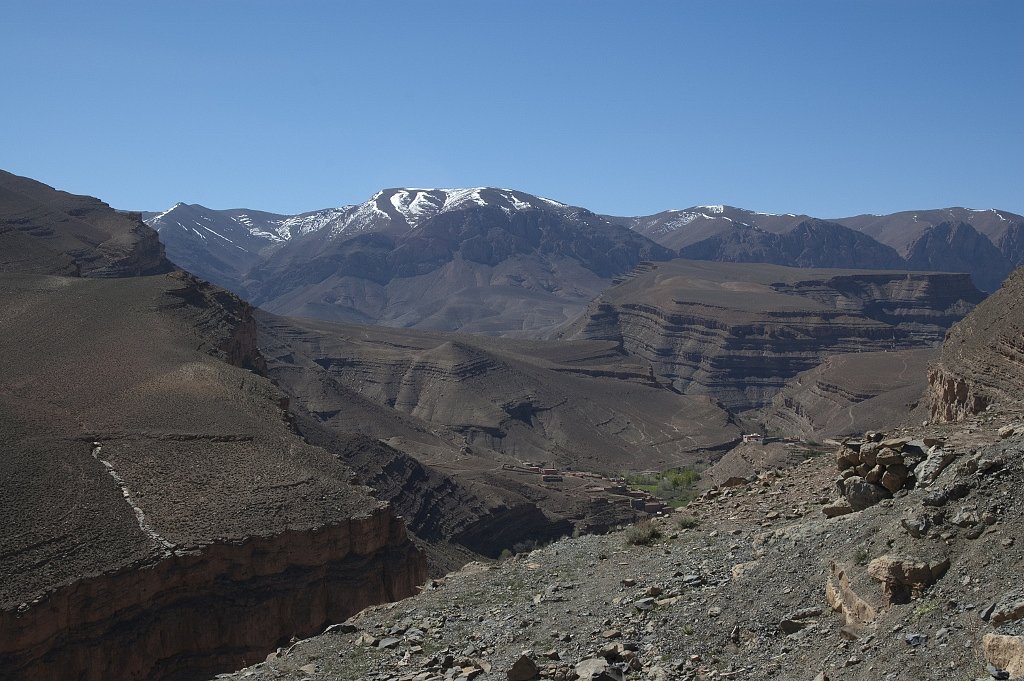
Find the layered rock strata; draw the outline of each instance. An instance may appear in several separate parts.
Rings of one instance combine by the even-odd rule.
[[[651,362],[654,372],[684,394],[708,394],[735,412],[764,408],[791,377],[814,367],[833,354],[921,348],[936,345],[948,328],[984,297],[965,275],[894,272],[859,272],[787,268],[775,266],[672,261],[614,286],[593,302],[586,313],[559,333],[559,338],[607,340],[616,343],[622,352]]]
[[[980,412],[992,404],[1017,402],[1020,396],[1019,386],[1024,378],[1024,321],[1019,314],[1020,306],[1024,301],[1024,270],[1019,269],[1008,277],[1002,288],[980,305],[969,315],[950,330],[937,361],[931,367],[928,377],[928,396],[931,418],[939,422],[956,421]]]
[[[830,356],[818,366],[797,375],[774,397],[763,419],[768,431],[815,440],[875,430],[890,429],[902,424],[912,410],[917,408],[926,389],[928,362],[937,356],[937,349],[927,349],[880,352],[847,353]]]
[[[220,541],[78,579],[9,609],[0,610],[0,661],[7,679],[57,680],[68,678],[69,672],[82,681],[202,678],[264,659],[269,650],[295,636],[312,635],[370,605],[413,595],[427,576],[423,556],[406,540],[404,524],[382,506],[369,515],[318,528],[286,530],[274,535],[250,537],[236,542]]]
[[[168,272],[174,267],[164,256],[164,249],[155,231],[143,223],[139,213],[118,213],[97,198],[69,194],[30,179],[0,171],[0,272],[12,272],[97,277],[121,277]]]

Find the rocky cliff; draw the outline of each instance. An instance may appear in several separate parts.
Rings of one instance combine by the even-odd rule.
[[[1019,269],[1008,277],[1002,288],[986,300],[948,332],[938,359],[930,369],[928,379],[928,395],[931,417],[938,421],[955,421],[980,412],[990,405],[1014,403],[1020,399],[1020,386],[1024,381],[1024,323],[1019,312],[1024,301],[1024,270]]]
[[[250,307],[228,293],[179,272],[156,277],[104,280],[0,274],[0,298],[9,312],[1,322],[0,435],[12,453],[0,462],[3,513],[14,522],[0,537],[0,664],[11,679],[64,679],[71,668],[82,679],[196,679],[259,659],[281,642],[302,631],[312,633],[371,603],[408,596],[426,576],[425,556],[406,538],[404,524],[389,508],[352,483],[352,470],[324,450],[310,445],[294,434],[284,395],[251,369],[263,369]]]
[[[661,264],[604,292],[577,321],[560,331],[561,338],[606,340],[617,343],[624,353],[649,361],[657,374],[685,394],[708,394],[736,413],[765,407],[790,378],[821,363],[826,356],[837,353],[910,349],[938,344],[946,328],[965,314],[983,297],[965,275],[794,269],[765,265],[677,261]]]
[[[81,681],[199,679],[263,659],[270,650],[295,636],[312,635],[372,604],[409,597],[426,578],[424,557],[407,541],[403,523],[382,506],[367,515],[320,528],[288,529],[273,535],[251,537],[235,542],[218,541],[70,582],[10,609],[0,610],[0,660],[5,678],[59,681],[73,676]]]
[[[121,277],[168,272],[174,267],[164,258],[164,249],[155,231],[142,222],[141,214],[119,213],[98,199],[65,193],[30,179],[0,171],[0,272],[14,272],[97,277]]]

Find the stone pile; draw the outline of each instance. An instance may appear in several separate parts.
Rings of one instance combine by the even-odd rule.
[[[933,482],[953,458],[953,453],[943,448],[943,440],[936,438],[913,439],[906,437],[886,438],[883,433],[869,432],[859,439],[850,438],[843,440],[837,454],[837,464],[840,474],[835,486],[843,497],[821,509],[828,518],[862,510],[891,497],[905,488],[923,487]]]

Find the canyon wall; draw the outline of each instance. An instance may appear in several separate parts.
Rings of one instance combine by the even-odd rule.
[[[606,290],[580,319],[560,333],[565,338],[615,341],[624,353],[649,361],[656,373],[683,394],[707,394],[735,413],[766,407],[791,378],[820,364],[827,356],[839,353],[906,350],[938,345],[946,329],[984,298],[966,275],[893,272],[861,272],[799,269],[765,265],[672,261]]]
[[[257,662],[292,636],[310,636],[370,605],[411,596],[427,577],[424,556],[407,541],[403,522],[383,506],[368,515],[320,528],[294,529],[238,542],[215,542],[192,550],[175,552],[149,564],[126,566],[111,572],[83,577],[23,604],[0,611],[0,668],[12,680],[59,681],[73,677],[82,681],[155,681],[200,679]]]
[[[1008,277],[1001,288],[950,330],[943,344],[939,358],[930,368],[928,376],[928,399],[931,419],[940,422],[957,421],[982,411],[991,404],[1015,402],[1020,400],[1019,386],[1024,379],[1024,322],[1017,311],[1024,302],[1024,270],[1018,269]]]

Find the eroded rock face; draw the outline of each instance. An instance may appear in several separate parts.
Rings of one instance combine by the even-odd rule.
[[[426,578],[425,557],[406,540],[403,522],[383,507],[373,514],[329,527],[293,531],[231,543],[214,543],[196,550],[169,555],[150,564],[133,566],[76,581],[34,600],[31,607],[0,610],[0,655],[6,679],[65,680],[69,669],[82,681],[199,678],[261,660],[276,646],[293,636],[309,636],[372,604],[409,597]]]
[[[982,642],[983,651],[986,661],[996,669],[1007,672],[1007,678],[1017,678],[1024,674],[1024,636],[1013,636],[988,633],[984,636]]]
[[[878,603],[872,603],[869,596],[859,594],[852,587],[849,573],[851,566],[837,563],[831,563],[830,576],[826,579],[825,590],[826,603],[835,611],[843,614],[848,625],[861,625],[873,623],[878,613]]]
[[[818,440],[871,430],[892,428],[902,424],[910,407],[919,401],[927,386],[927,366],[938,354],[935,348],[913,350],[847,353],[829,356],[823,363],[796,376],[774,397],[764,417],[769,429],[808,439]]]
[[[141,278],[77,277],[0,274],[0,301],[10,313],[0,319],[0,376],[22,387],[18,392],[0,391],[0,438],[8,449],[0,461],[0,499],[13,530],[0,533],[0,662],[3,678],[29,681],[67,678],[123,680],[203,677],[258,660],[293,634],[309,633],[375,602],[410,594],[426,574],[425,559],[406,537],[401,519],[351,481],[351,470],[328,453],[303,441],[291,428],[282,393],[260,374],[250,310],[241,300],[180,273]]]
[[[958,324],[951,329],[942,347],[940,356],[929,372],[928,400],[932,420],[939,422],[957,421],[986,409],[989,405],[997,403],[1009,404],[1019,399],[1019,386],[1024,379],[1024,324],[1019,313],[1024,297],[1024,271],[1019,269],[1008,277],[1001,288]]]
[[[949,568],[950,562],[948,558],[932,561],[886,555],[873,560],[868,566],[868,574],[882,583],[883,594],[889,603],[904,603],[909,601],[912,596],[919,596],[924,589],[938,581]]]
[[[925,348],[941,340],[946,329],[965,314],[983,297],[965,275],[947,274],[852,272],[837,270],[811,270],[765,265],[669,261],[603,292],[580,318],[561,332],[562,338],[606,340],[617,343],[623,352],[646,360],[681,393],[711,394],[734,412],[766,407],[791,378],[820,364],[828,355],[882,350]]]

